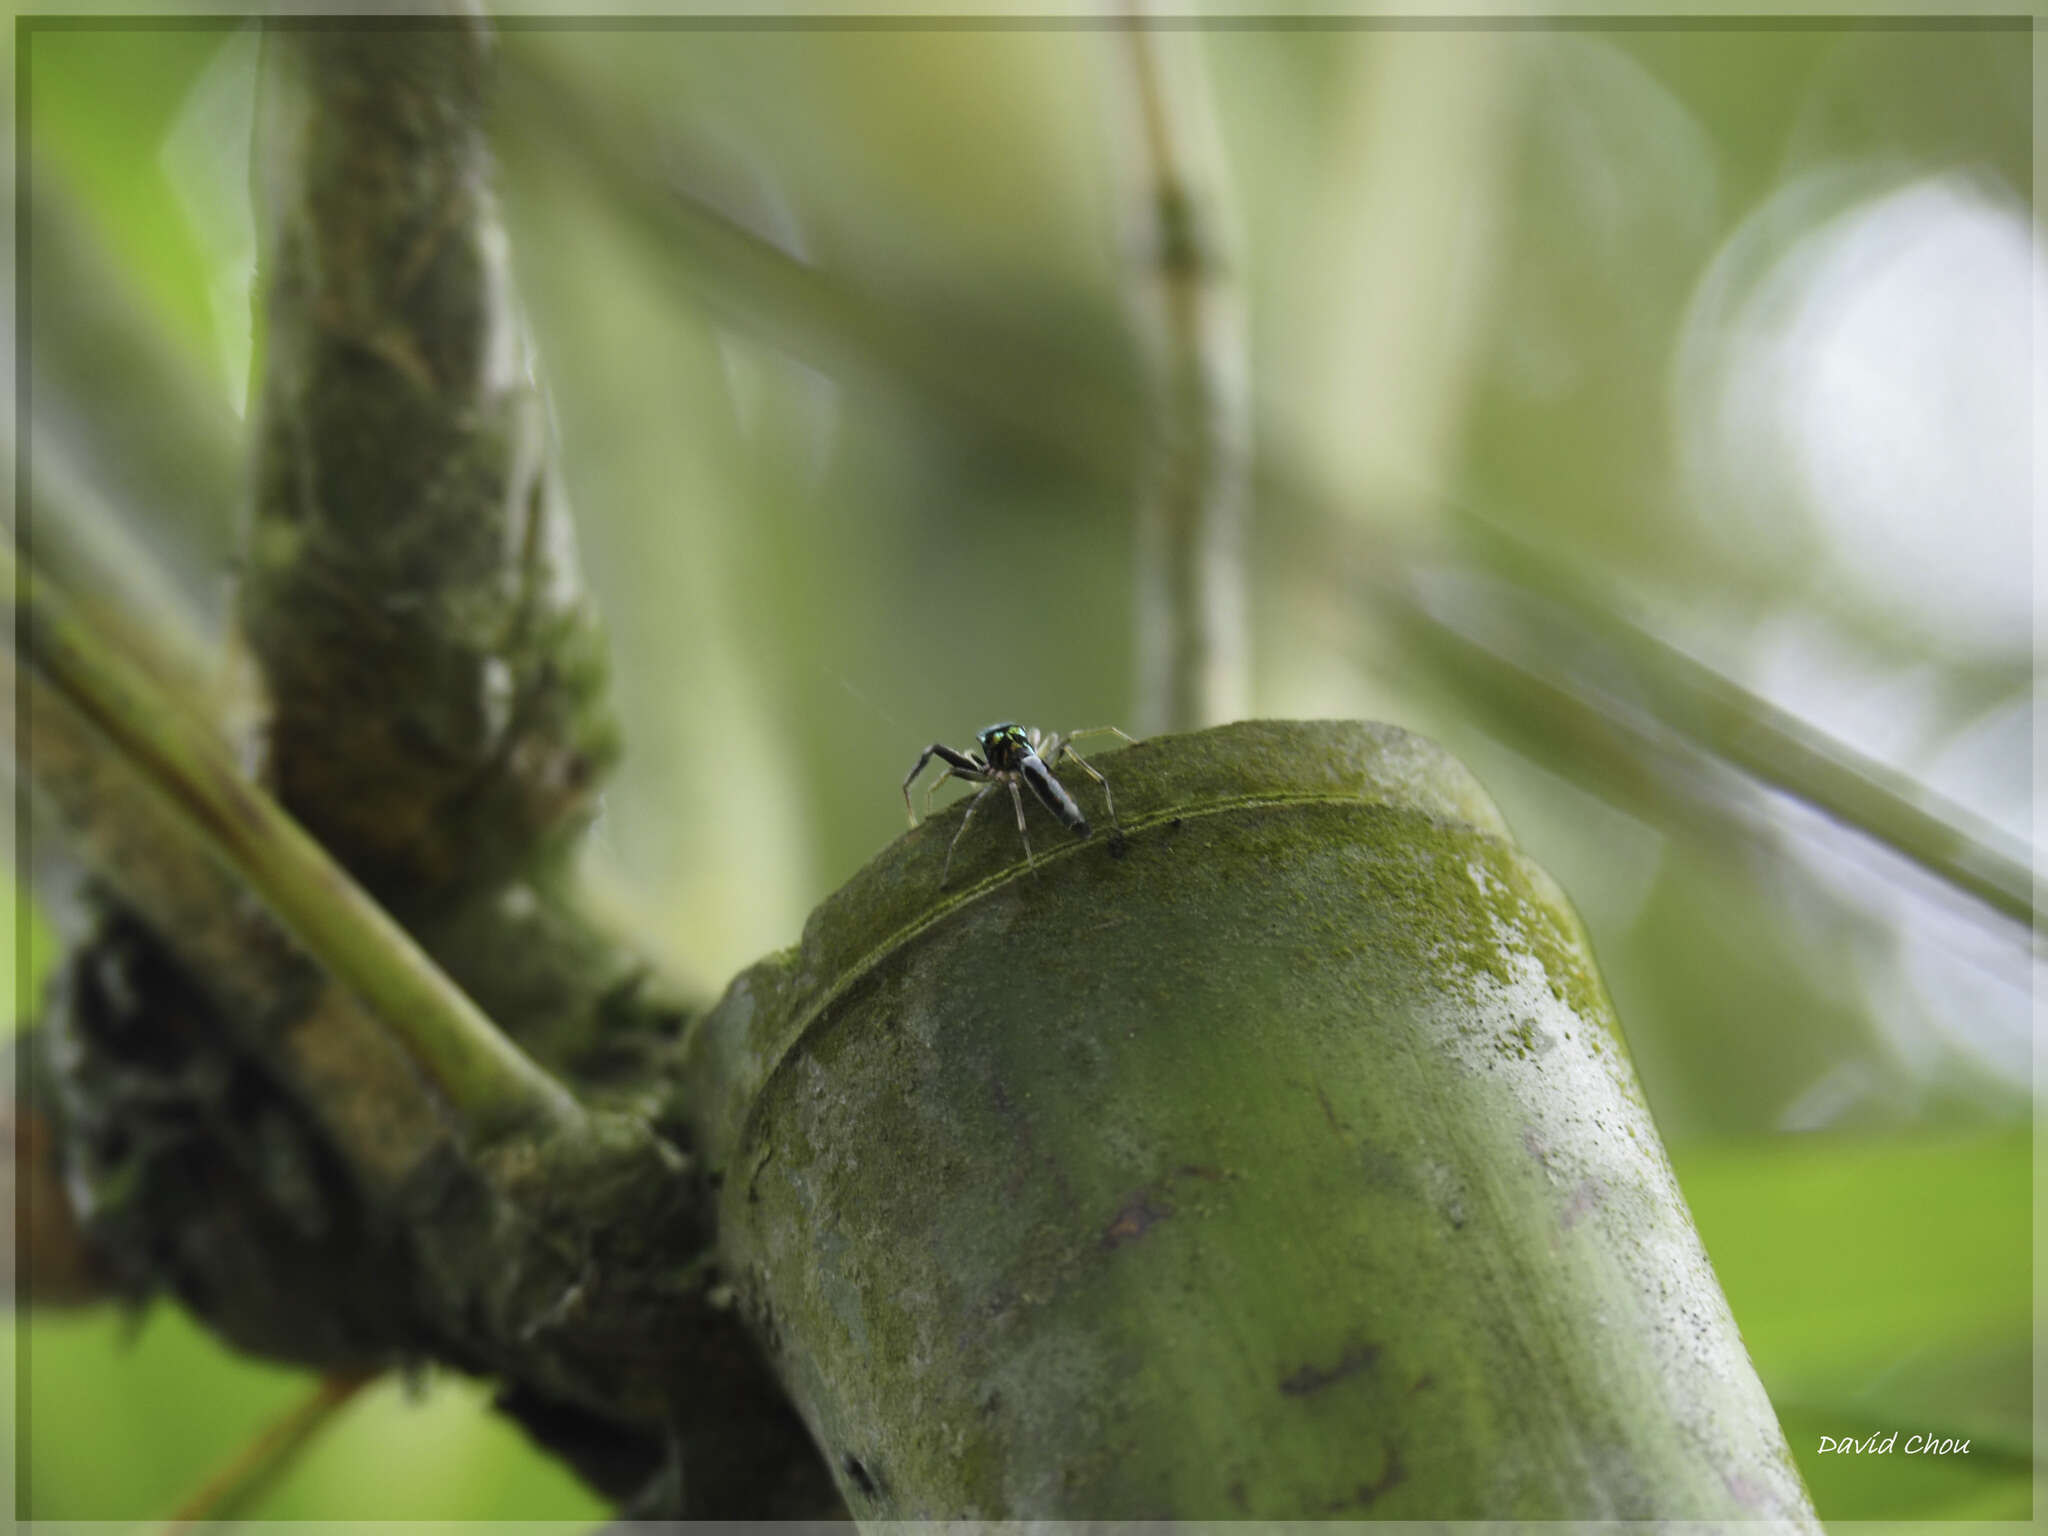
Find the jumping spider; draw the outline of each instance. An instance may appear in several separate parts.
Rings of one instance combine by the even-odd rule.
[[[978,732],[979,752],[963,753],[937,742],[924,749],[902,787],[911,826],[918,824],[910,788],[934,756],[944,761],[947,769],[927,787],[925,812],[929,815],[932,795],[941,784],[952,778],[985,785],[973,798],[948,849],[939,884],[945,885],[953,854],[978,805],[1001,783],[1009,787],[1028,861],[1033,860],[1020,785],[1028,786],[1039,801],[1080,839],[1090,836],[1091,828],[1078,803],[1052,772],[1064,760],[1069,759],[1103,787],[1106,804],[1118,837],[1122,835],[1108,781],[1072,748],[1072,741],[1096,734],[1113,734],[1134,745],[1133,738],[1113,725],[1042,737],[1039,729],[1004,721]]]

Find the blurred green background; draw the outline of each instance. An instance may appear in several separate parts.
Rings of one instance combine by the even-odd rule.
[[[2032,848],[2032,311],[2043,295],[2032,211],[2031,36],[2016,25],[1736,27],[1661,25],[1212,29],[1162,39],[1212,92],[1229,269],[1246,309],[1257,492],[1248,541],[1254,714],[1386,718],[1438,737],[1471,764],[1585,916],[1687,1196],[1824,1518],[2028,1518],[2032,1504],[2032,959],[2026,933],[1659,722],[1626,634],[1577,622],[1573,602],[1620,614],[1815,730],[1922,786],[1937,812],[2024,861]],[[1132,452],[1139,376],[1126,301],[1131,257],[1110,36],[1091,27],[764,28],[518,28],[502,39],[501,191],[592,584],[609,624],[629,749],[592,843],[593,874],[640,933],[707,994],[758,954],[793,940],[809,908],[901,829],[900,778],[921,746],[1008,717],[1062,729],[1132,719]],[[33,537],[56,558],[150,572],[138,624],[186,611],[215,636],[227,601],[251,365],[255,228],[248,149],[260,39],[247,28],[37,27],[26,41],[29,295]],[[166,1304],[138,1316],[34,1316],[14,1332],[23,1513],[46,1519],[160,1517],[309,1383],[223,1353]],[[595,1518],[598,1503],[490,1415],[476,1386],[440,1377],[378,1386],[343,1414],[257,1512],[284,1518]],[[1971,1439],[1968,1457],[1821,1457],[1819,1438],[1896,1430]],[[1397,575],[1464,648],[1425,646],[1361,574]],[[1579,716],[1500,683],[1486,648],[1592,709]],[[29,1000],[64,914],[46,900],[27,911]]]

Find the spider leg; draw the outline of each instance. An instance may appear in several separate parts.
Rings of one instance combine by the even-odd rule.
[[[1049,741],[1045,760],[1049,768],[1056,768],[1061,760],[1070,758],[1103,788],[1106,805],[1116,832],[1121,836],[1121,825],[1114,806],[1113,795],[1108,780],[1088,763],[1071,744],[1081,738],[1096,735],[1113,734],[1129,745],[1136,745],[1135,739],[1116,726],[1102,726],[1082,729],[1061,735],[1056,733]]]
[[[1113,794],[1107,779],[1070,746],[1062,744],[1060,751],[1062,755],[1077,765],[1103,789],[1107,808],[1117,835],[1122,836],[1120,821],[1115,810]]]
[[[985,782],[991,777],[985,770],[973,771],[965,771],[948,766],[947,771],[932,781],[927,788],[924,814],[928,819],[932,813],[932,801],[938,788],[950,779],[957,779],[968,783]]]
[[[1064,739],[1069,743],[1088,736],[1104,734],[1113,734],[1129,745],[1138,745],[1137,740],[1116,726],[1103,726],[1082,729],[1065,733]]]
[[[903,783],[903,793],[910,825],[917,826],[917,818],[911,802],[911,786],[933,757],[938,756],[952,771],[963,771],[967,775],[979,777],[986,773],[985,767],[972,757],[936,741],[925,748]]]
[[[951,861],[958,844],[964,834],[976,808],[997,787],[992,777],[969,803],[958,830],[949,844],[939,884],[943,887],[949,874]]]
[[[1029,841],[1022,794],[1020,789],[1017,775],[1006,775],[1016,812],[1017,822],[1027,857],[1027,865],[1032,867],[1035,874],[1035,856],[1032,851]]]

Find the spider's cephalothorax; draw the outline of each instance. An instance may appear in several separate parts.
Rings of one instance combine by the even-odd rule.
[[[1005,722],[987,727],[978,734],[979,752],[963,753],[937,742],[925,748],[902,786],[911,826],[918,824],[910,788],[933,756],[942,760],[947,768],[927,789],[926,808],[938,786],[953,777],[985,786],[972,800],[949,847],[940,883],[944,885],[955,849],[979,803],[1001,783],[1009,786],[1028,860],[1032,858],[1020,785],[1028,786],[1036,798],[1078,837],[1087,838],[1092,829],[1077,802],[1052,771],[1069,758],[1102,787],[1113,825],[1118,823],[1108,781],[1072,748],[1072,741],[1094,734],[1115,734],[1127,743],[1133,739],[1115,726],[1101,727],[1043,737],[1036,728]]]

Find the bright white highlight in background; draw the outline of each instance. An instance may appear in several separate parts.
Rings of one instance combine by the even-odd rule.
[[[2031,644],[2031,315],[2044,281],[2026,211],[2000,187],[1957,176],[1925,180],[1849,201],[1855,187],[1836,173],[1794,184],[1750,218],[1716,259],[1696,300],[1681,353],[1678,414],[1696,505],[1749,556],[1764,560],[1808,557],[1824,608],[1861,608],[1940,650],[2023,655]]]
[[[1998,186],[1955,175],[1881,188],[1838,171],[1789,186],[1736,231],[1701,283],[1681,349],[1674,408],[1693,506],[1734,554],[1764,570],[1781,566],[1786,600],[1807,617],[1776,624],[1737,618],[1741,655],[1719,659],[1757,691],[1871,757],[1903,771],[2023,842],[2032,835],[2031,781],[2023,725],[2008,709],[1971,721],[1944,695],[1938,666],[1901,663],[1892,645],[1960,660],[2022,664],[2032,651],[2032,319],[2045,287],[2026,210]],[[2030,1077],[2026,958],[1988,952],[1970,924],[1795,837],[1787,847],[1885,912],[1896,944],[1887,960],[1858,968],[1866,1003],[1899,1058],[1920,1074],[1938,1076],[1947,1051],[2015,1085]],[[1802,1123],[1822,1123],[1847,1105],[1835,1084],[1803,1098]]]

